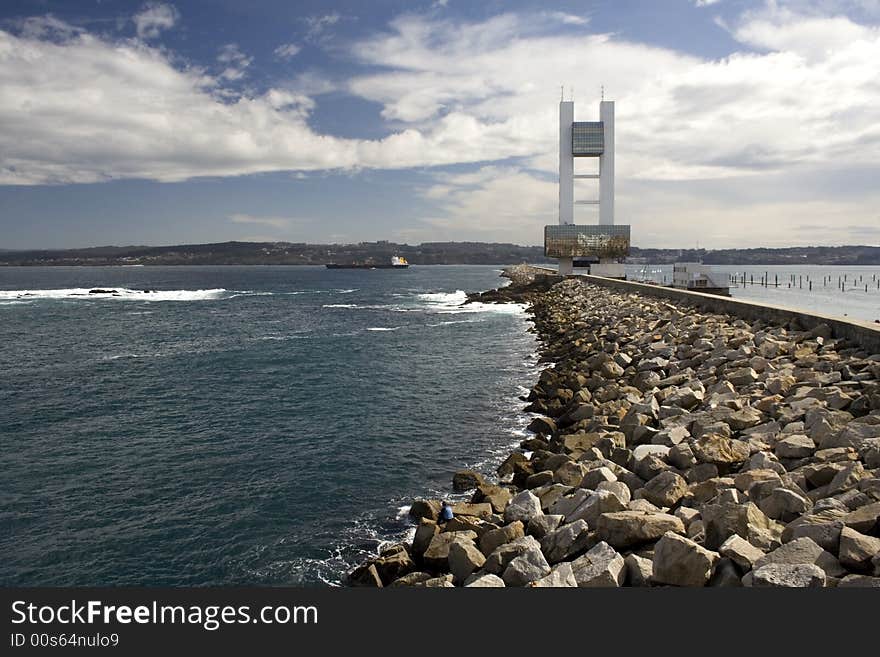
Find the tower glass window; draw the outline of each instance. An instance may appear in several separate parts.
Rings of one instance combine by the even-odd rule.
[[[603,154],[604,150],[604,127],[603,122],[574,122],[572,125],[572,156],[598,156]]]

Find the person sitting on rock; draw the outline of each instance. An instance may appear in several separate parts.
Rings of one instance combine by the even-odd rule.
[[[453,519],[454,515],[451,507],[447,501],[443,501],[442,504],[438,519],[438,523],[444,523],[452,519]]]

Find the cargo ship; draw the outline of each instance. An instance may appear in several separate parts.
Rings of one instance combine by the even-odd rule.
[[[358,262],[345,264],[329,263],[324,266],[329,269],[404,269],[408,267],[409,263],[405,258],[394,255],[388,263],[380,263],[376,262],[371,259],[363,262]]]

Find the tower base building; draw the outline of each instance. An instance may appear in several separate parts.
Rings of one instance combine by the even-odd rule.
[[[588,267],[591,274],[616,278],[625,278],[624,260],[629,253],[630,229],[629,225],[614,225],[614,102],[603,100],[600,104],[600,120],[591,122],[574,122],[574,102],[562,100],[559,107],[559,224],[545,226],[545,255],[557,259],[560,274],[567,275],[574,273],[574,269]],[[598,180],[599,199],[575,200],[574,189],[576,180]],[[598,225],[575,224],[574,205],[598,206]],[[598,172],[575,174],[575,158],[598,158]]]

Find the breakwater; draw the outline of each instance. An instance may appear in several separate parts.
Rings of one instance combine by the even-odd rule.
[[[491,482],[478,472],[461,471],[452,480],[455,490],[474,490],[470,502],[453,505],[454,519],[438,522],[439,500],[414,500],[409,514],[417,525],[412,543],[395,545],[356,569],[350,576],[352,584],[378,586],[568,587],[623,586],[878,586],[880,579],[880,359],[869,326],[848,334],[845,326],[776,311],[751,316],[739,306],[721,306],[681,292],[667,299],[654,292],[586,277],[560,279],[520,268],[508,273],[513,285],[475,297],[482,301],[528,301],[547,367],[528,396],[526,410],[536,414],[529,427],[534,434],[503,462]]]

